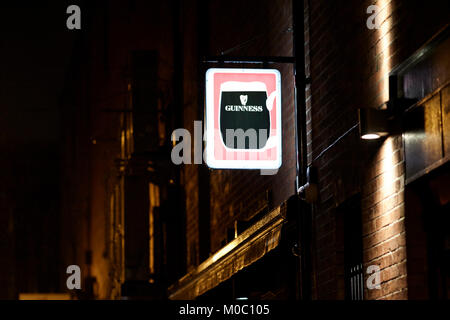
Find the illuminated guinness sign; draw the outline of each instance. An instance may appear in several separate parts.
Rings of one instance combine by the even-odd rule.
[[[224,69],[214,68],[208,70],[206,74],[206,161],[209,167],[216,168],[266,169],[278,169],[281,165],[281,82],[279,70],[270,69]]]

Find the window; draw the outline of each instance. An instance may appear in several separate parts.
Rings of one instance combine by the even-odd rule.
[[[360,194],[358,194],[348,199],[339,206],[337,212],[337,221],[338,237],[343,241],[344,275],[345,299],[350,300],[363,300],[364,296],[364,279],[362,235],[361,204]]]
[[[150,280],[152,283],[154,280],[153,278],[155,274],[155,208],[158,208],[160,205],[159,186],[149,182],[149,270],[151,279]]]

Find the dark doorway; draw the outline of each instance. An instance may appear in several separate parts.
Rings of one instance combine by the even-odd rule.
[[[409,184],[406,188],[405,202],[406,218],[406,226],[408,281],[409,290],[408,294],[410,299],[449,299],[450,277],[449,278],[450,263],[450,183],[450,163],[446,165]]]
[[[344,201],[337,209],[337,246],[338,256],[343,257],[344,267],[344,276],[345,300],[363,300],[364,296],[364,285],[363,258],[361,209],[361,196],[357,194]]]

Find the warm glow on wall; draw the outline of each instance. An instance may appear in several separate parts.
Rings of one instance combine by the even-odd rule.
[[[154,208],[160,206],[159,186],[153,183],[149,183],[149,270],[150,274],[155,274],[155,230],[154,225],[155,217]]]
[[[400,224],[400,229],[404,231],[404,217],[403,184],[404,176],[398,174],[398,169],[402,164],[402,150],[396,146],[396,139],[400,138],[393,136],[385,139],[377,157],[379,169],[379,175],[377,178],[379,181],[379,190],[373,194],[373,198],[374,207],[378,207],[383,211],[376,219],[376,224],[377,228],[374,234],[373,243],[381,243],[390,239],[397,238],[396,243],[404,243],[405,233],[403,233],[392,236],[390,232],[383,232],[382,230],[395,228],[394,224]],[[396,247],[392,247],[389,252],[385,252],[382,254],[390,254]]]
[[[381,9],[377,17],[381,23],[380,28],[376,30],[377,43],[376,46],[376,54],[377,60],[378,72],[381,72],[382,76],[381,80],[383,84],[382,93],[381,93],[383,102],[389,100],[389,82],[388,80],[391,69],[391,63],[390,58],[392,54],[391,44],[393,40],[391,31],[392,27],[392,15],[391,0],[379,0],[376,5]]]
[[[392,195],[395,191],[396,176],[395,169],[396,163],[400,162],[399,161],[399,152],[395,153],[393,142],[393,138],[387,138],[381,150],[382,155],[381,166],[383,174],[383,181],[377,201],[377,202],[382,200]]]
[[[20,293],[19,296],[19,300],[54,300],[52,301],[59,300],[71,300],[71,298],[70,294],[66,293]]]

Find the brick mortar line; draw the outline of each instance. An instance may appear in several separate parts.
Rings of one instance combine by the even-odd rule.
[[[380,286],[384,284],[386,284],[393,281],[405,278],[408,276],[405,274],[401,274],[403,275],[400,275],[389,280],[387,280],[383,282],[380,283]]]
[[[375,202],[369,206],[362,209],[364,211],[369,211],[378,205],[382,202],[391,198],[397,195],[404,193],[404,188],[401,189],[393,192],[385,196],[381,199],[376,202]],[[384,190],[380,188],[381,189],[377,189],[374,193],[371,194],[372,196],[373,197],[375,193]],[[366,200],[370,195],[366,197],[362,200]],[[377,217],[370,220],[373,220],[379,218],[380,216]],[[383,216],[384,214],[380,215]],[[391,209],[388,210],[391,211]]]
[[[375,260],[383,258],[388,255],[390,254],[394,254],[394,253],[402,248],[405,248],[406,250],[406,245],[403,245],[399,246],[393,250],[385,253],[370,260],[364,263],[369,263],[374,261]],[[402,232],[402,233],[396,235],[384,241],[383,241],[375,246],[362,250],[364,251],[368,251],[374,248],[379,245],[381,245],[387,242],[403,235],[404,234],[406,234],[406,232]]]
[[[398,205],[386,212],[381,215],[364,222],[363,223],[364,226],[366,224],[372,222],[385,216],[391,213],[401,207],[405,205],[403,201],[402,203]],[[373,234],[378,231],[378,230],[364,235],[364,237],[369,236]],[[398,219],[394,221],[397,221],[401,218]]]
[[[404,222],[405,218],[404,216],[397,220],[396,220],[392,223],[388,225],[381,228],[371,235],[371,236],[376,234],[377,233],[385,230],[392,225],[396,223],[403,222]],[[393,236],[389,238],[378,243],[375,246],[369,247],[372,248],[379,245],[384,243],[384,242],[389,240],[395,236]],[[366,235],[365,238],[368,238]]]
[[[389,196],[383,199],[377,203],[369,207],[365,208],[362,209],[363,212],[368,213],[369,216],[371,211],[377,208],[375,208],[375,207],[384,205],[382,203],[382,202],[386,202],[397,196],[401,192],[395,192],[395,193],[388,195]]]
[[[383,299],[388,298],[389,298],[389,297],[402,292],[408,292],[408,288],[404,288],[397,290],[392,293],[386,295],[382,297]],[[378,297],[377,300],[379,299]]]
[[[396,205],[392,208],[387,211],[381,215],[379,215],[377,216],[364,221],[362,222],[365,224],[369,222],[371,222],[385,215],[390,213],[394,210],[395,210],[401,206],[406,204],[405,203],[404,201]],[[364,212],[370,211],[372,209],[370,208],[366,209],[365,208]],[[396,194],[395,194],[390,197],[391,198],[399,194],[400,192]],[[390,198],[387,198],[383,200],[386,200]]]
[[[406,288],[402,288],[398,290],[391,293],[386,294],[375,299],[376,300],[382,300],[392,295],[397,292],[399,292],[403,290],[407,290],[407,286]],[[391,280],[390,281],[406,278],[407,278],[407,275],[403,275],[398,277],[397,277]]]
[[[369,193],[364,195],[361,200],[364,200],[374,195],[375,193],[380,191],[383,190],[383,187],[379,188],[375,188],[374,191],[373,191]],[[392,179],[392,183],[395,184],[397,181],[402,180],[402,177],[396,177],[393,181]],[[394,193],[398,193],[403,190],[405,189],[403,188],[398,191],[394,192]],[[374,204],[374,205],[385,199],[387,198],[383,198],[383,199],[375,203]],[[373,205],[369,207],[364,209],[365,210],[370,209]],[[383,172],[386,173],[388,172]],[[370,181],[369,184],[371,183]]]
[[[373,177],[372,177],[369,179],[367,179],[371,182],[382,175],[386,173],[391,172],[391,171],[383,171]],[[394,165],[392,172],[393,170],[397,169],[396,168],[405,164],[405,160],[403,160]],[[399,176],[395,178],[400,178],[404,177],[405,173],[403,173]]]
[[[398,262],[396,262],[392,264],[380,269],[380,272],[384,270],[398,266],[398,265],[403,263],[407,263],[407,258],[405,258],[403,259]],[[390,281],[392,280],[396,278],[394,278],[389,280],[383,281],[386,282]]]

